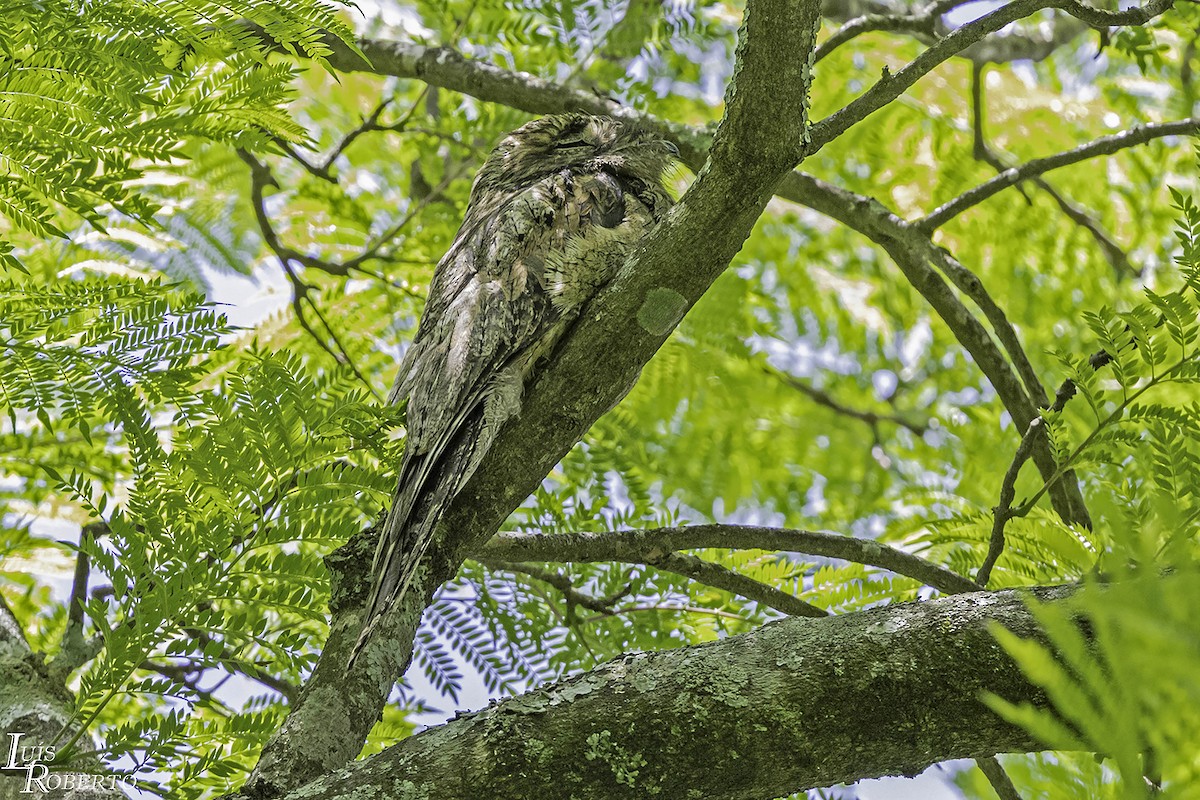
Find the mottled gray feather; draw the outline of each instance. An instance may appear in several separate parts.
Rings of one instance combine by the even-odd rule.
[[[505,422],[519,412],[522,390],[540,359],[548,355],[584,303],[609,280],[636,244],[671,205],[660,181],[675,148],[614,119],[568,114],[534,121],[504,139],[478,174],[465,218],[456,240],[437,267],[417,335],[403,357],[389,401],[407,403],[406,445],[391,508],[383,524],[373,570],[375,579],[356,653],[366,641],[376,620],[406,592],[446,508],[474,472]]]

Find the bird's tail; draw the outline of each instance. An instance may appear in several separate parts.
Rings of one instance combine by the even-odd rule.
[[[477,450],[483,421],[481,414],[474,414],[463,420],[448,436],[424,453],[406,452],[400,467],[397,490],[381,530],[372,568],[373,582],[371,593],[365,607],[362,630],[352,650],[347,667],[352,666],[383,617],[407,592],[447,508],[478,462]]]
[[[421,487],[425,484],[431,466],[428,454],[410,458],[407,453],[401,464],[397,490],[391,506],[382,524],[371,571],[372,577],[371,591],[364,609],[363,627],[350,655],[348,666],[352,666],[387,611],[402,598],[409,587],[432,534],[443,512],[438,503],[424,503],[423,515],[415,513]]]

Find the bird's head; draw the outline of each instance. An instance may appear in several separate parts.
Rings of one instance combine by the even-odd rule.
[[[476,191],[490,191],[497,188],[513,189],[566,169],[582,172],[606,171],[641,182],[659,185],[666,170],[680,153],[675,145],[661,136],[633,122],[611,117],[572,113],[547,116],[532,121],[513,131],[500,142],[482,166],[476,180]]]

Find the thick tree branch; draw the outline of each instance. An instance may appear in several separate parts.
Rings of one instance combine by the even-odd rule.
[[[618,102],[590,92],[568,88],[527,73],[509,71],[482,61],[467,58],[450,47],[429,47],[403,41],[365,38],[356,42],[366,59],[333,37],[326,37],[324,42],[331,50],[327,60],[334,69],[341,72],[369,72],[374,74],[417,79],[428,84],[533,113],[562,113],[568,111],[584,111],[597,114],[613,114],[621,108]]]
[[[771,551],[834,558],[876,567],[909,577],[947,594],[976,591],[982,588],[970,580],[920,557],[879,542],[832,533],[767,527],[710,524],[596,533],[529,534],[501,533],[492,538],[478,552],[488,558],[557,562],[617,562],[654,565],[666,555],[676,551],[714,548]]]
[[[1068,586],[1020,592],[975,593],[813,620],[788,618],[750,633],[696,647],[622,657],[588,673],[495,705],[409,738],[377,756],[317,780],[290,796],[310,800],[374,796],[457,799],[676,798],[707,796],[753,800],[869,777],[917,773],[939,760],[1039,749],[1030,735],[998,719],[978,698],[987,691],[1013,702],[1045,703],[995,641],[991,631],[997,623],[1026,638],[1039,636],[1026,602],[1031,598],[1057,603],[1072,592]]]

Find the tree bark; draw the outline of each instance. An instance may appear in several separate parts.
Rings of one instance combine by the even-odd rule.
[[[50,771],[54,759],[47,757],[40,758],[33,748],[49,745],[70,722],[74,701],[69,691],[47,668],[41,655],[31,652],[19,624],[4,601],[0,596],[0,800],[125,800],[115,777],[98,772],[99,763],[93,758],[83,757],[78,766],[83,769],[98,770],[94,773]],[[14,763],[22,764],[34,760],[43,760],[43,767],[4,769],[10,762],[14,735],[18,748],[25,749],[26,757],[18,757]],[[80,746],[86,748],[87,742],[81,739]]]
[[[985,692],[1043,707],[1045,697],[1028,682],[992,636],[992,626],[1001,625],[1026,638],[1039,636],[1028,602],[1060,602],[1073,591],[1067,586],[1021,591],[979,592],[820,619],[786,619],[746,634],[700,646],[621,657],[593,671],[468,714],[406,740],[375,757],[351,765],[289,794],[290,799],[363,797],[520,800],[572,800],[624,798],[684,799],[710,797],[762,800],[810,788],[887,775],[912,775],[941,760],[1040,749],[1030,735],[998,718],[979,699]]]

